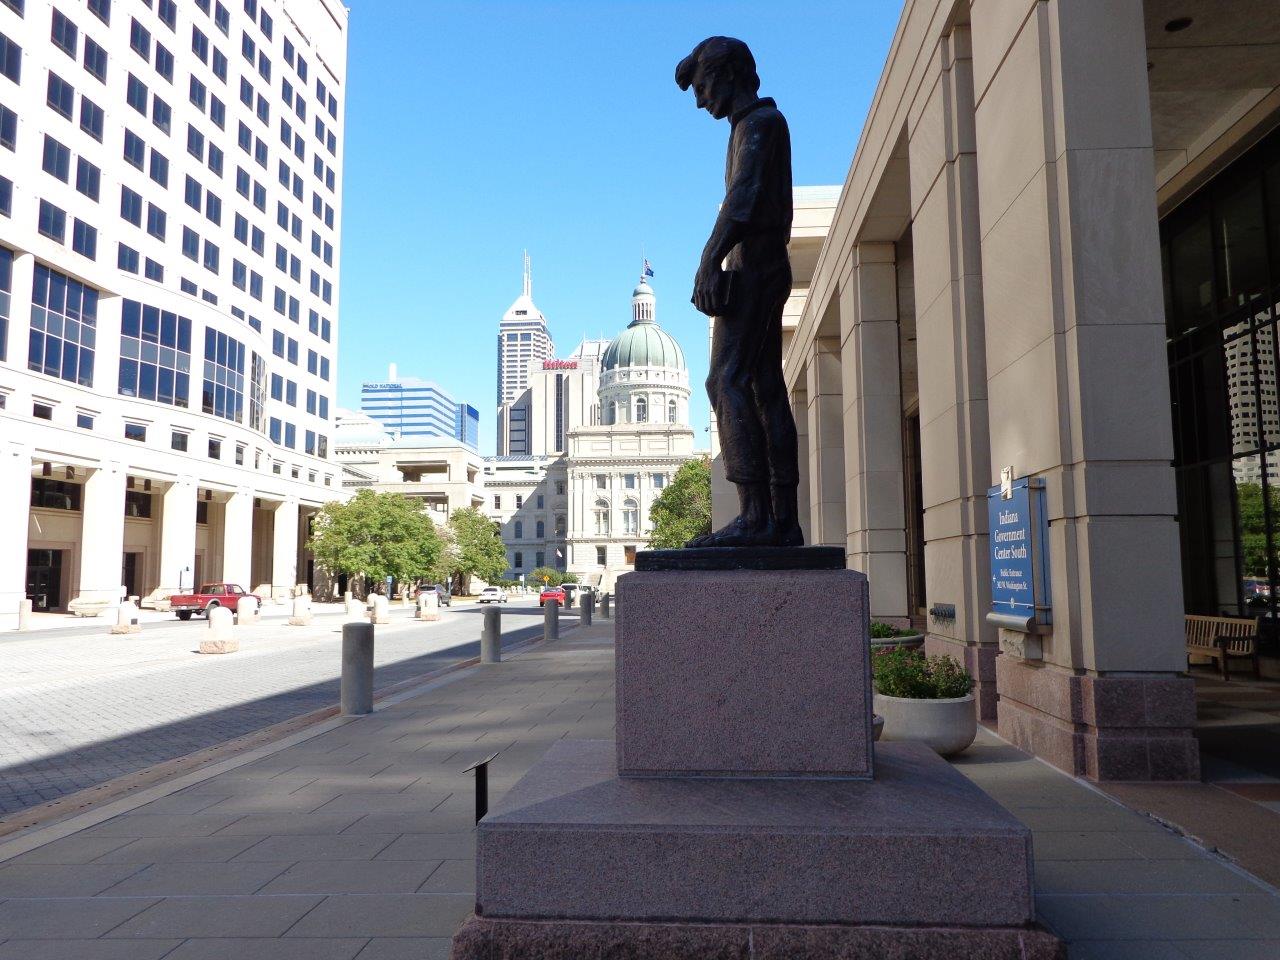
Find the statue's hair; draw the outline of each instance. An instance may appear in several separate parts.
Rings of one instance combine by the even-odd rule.
[[[727,64],[733,68],[736,78],[753,92],[758,91],[760,83],[754,58],[746,44],[738,39],[721,36],[713,36],[702,41],[676,66],[675,81],[682,90],[687,90],[692,83],[698,67],[717,67]]]

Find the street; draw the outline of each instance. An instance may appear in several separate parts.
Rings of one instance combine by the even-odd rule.
[[[233,655],[203,656],[194,651],[208,628],[203,618],[144,623],[141,634],[110,636],[106,618],[85,621],[85,628],[0,635],[5,680],[0,696],[0,816],[54,799],[140,769],[197,751],[338,702],[342,613],[322,613],[307,627],[290,626],[280,617],[237,628],[241,649]],[[439,622],[414,621],[411,608],[391,607],[392,623],[375,628],[375,690],[478,655],[483,606],[461,605],[442,609]],[[503,643],[505,647],[540,635],[543,613],[534,599],[503,603]]]

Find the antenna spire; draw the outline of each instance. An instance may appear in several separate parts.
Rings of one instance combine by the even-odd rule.
[[[531,296],[531,265],[529,256],[526,249],[523,256],[523,294],[527,297]]]

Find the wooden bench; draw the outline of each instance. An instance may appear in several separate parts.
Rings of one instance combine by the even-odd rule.
[[[1258,648],[1259,623],[1255,619],[1193,615],[1186,615],[1185,620],[1185,637],[1189,667],[1192,656],[1205,657],[1219,662],[1223,679],[1229,680],[1228,658],[1249,658],[1252,662],[1254,679],[1260,679],[1260,662]]]

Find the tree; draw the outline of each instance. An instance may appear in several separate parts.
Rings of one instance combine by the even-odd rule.
[[[388,576],[401,581],[412,581],[429,576],[437,566],[444,551],[444,545],[432,522],[416,500],[394,493],[376,493],[370,490],[363,490],[346,503],[332,502],[325,505],[317,516],[309,546],[317,562],[335,573],[363,574],[371,584],[383,583]]]
[[[455,510],[448,521],[453,542],[452,571],[459,579],[463,593],[470,593],[470,577],[476,575],[489,582],[497,578],[507,570],[507,556],[498,525],[484,516],[475,506]]]
[[[546,586],[559,586],[562,582],[562,573],[554,568],[546,566],[541,566],[533,569],[528,575],[527,579],[528,583],[539,588]]]
[[[649,547],[653,549],[669,549],[682,547],[692,538],[711,531],[711,468],[709,458],[699,457],[688,461],[680,467],[669,484],[654,502],[650,510],[653,532],[649,539]]]

